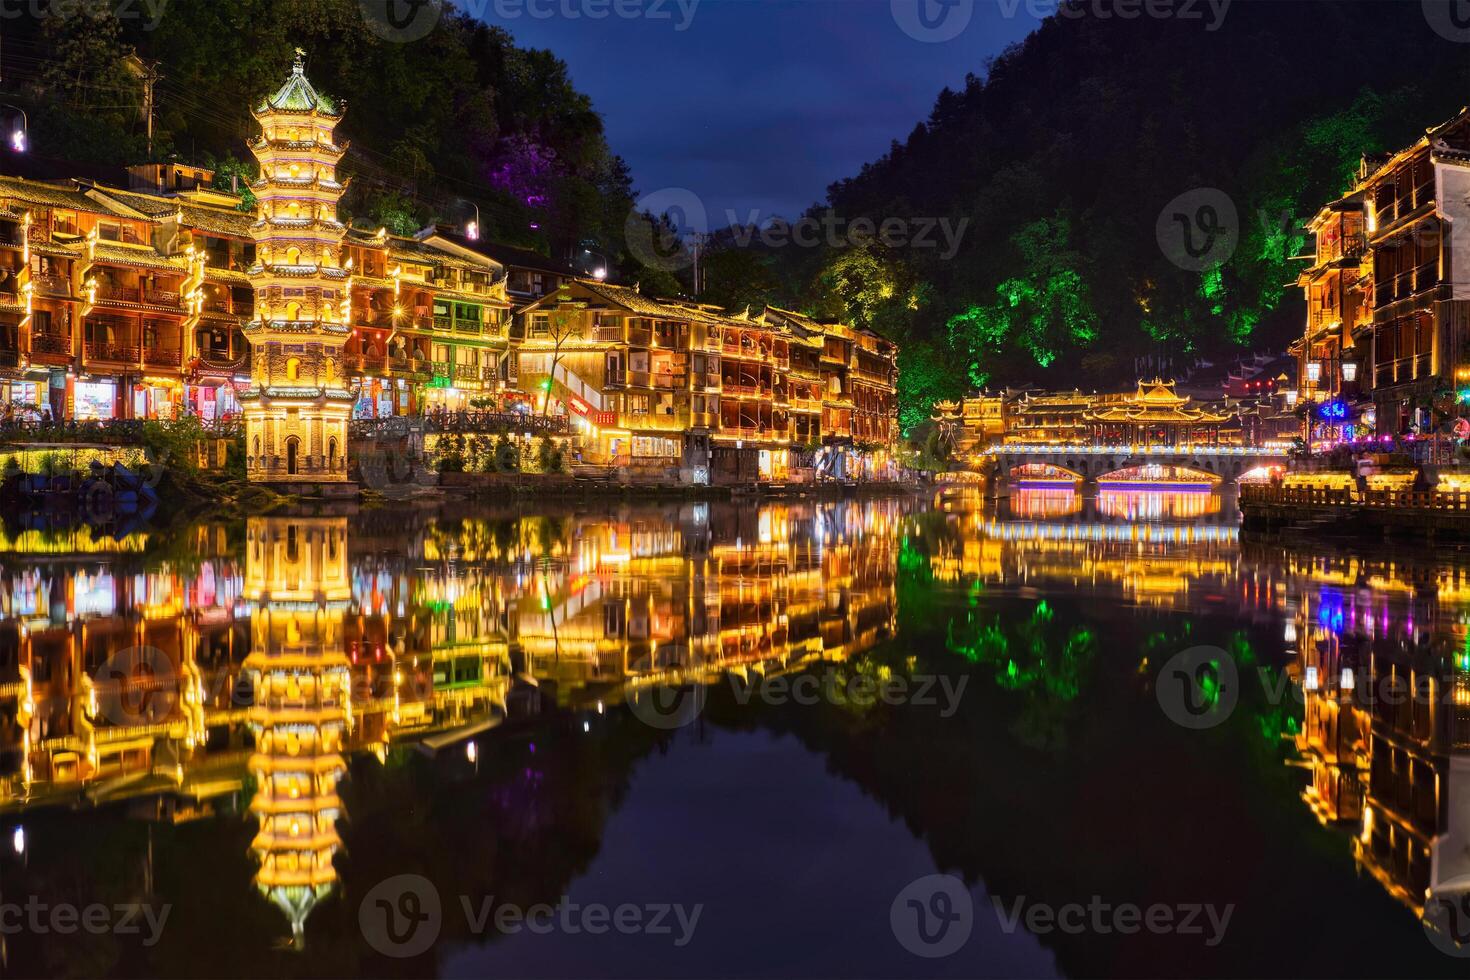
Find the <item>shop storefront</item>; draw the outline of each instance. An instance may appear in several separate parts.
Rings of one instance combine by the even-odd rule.
[[[186,407],[188,412],[206,422],[214,422],[227,417],[237,416],[242,411],[238,402],[234,382],[224,381],[216,385],[202,384],[191,384],[186,387]]]
[[[94,379],[85,381],[77,380],[72,385],[72,417],[78,421],[97,420],[109,420],[117,417],[117,385],[115,381]]]
[[[0,410],[7,413],[38,414],[49,405],[46,398],[48,383],[47,379],[35,380],[0,379]]]
[[[411,414],[411,394],[405,382],[401,379],[364,378],[356,381],[356,395],[353,416],[360,419],[382,418]]]
[[[166,379],[146,378],[144,382],[132,386],[132,394],[131,417],[136,419],[171,420],[181,416],[183,405],[183,386],[180,382]]]

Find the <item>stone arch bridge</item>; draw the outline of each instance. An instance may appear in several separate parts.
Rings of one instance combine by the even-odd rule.
[[[1128,468],[1151,464],[1174,466],[1212,477],[1223,483],[1236,483],[1243,474],[1260,467],[1286,464],[1287,450],[1229,446],[1124,446],[1007,444],[991,447],[986,453],[994,462],[992,484],[1011,484],[1015,470],[1025,467],[1047,467],[1062,471],[1055,478],[1074,478],[1086,484]]]

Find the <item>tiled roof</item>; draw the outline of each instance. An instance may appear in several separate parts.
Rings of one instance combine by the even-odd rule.
[[[182,273],[188,270],[182,257],[163,257],[152,249],[127,246],[98,241],[95,247],[95,260],[104,262],[170,270]]]
[[[333,101],[318,93],[304,76],[304,64],[298,59],[293,68],[292,74],[277,92],[263,101],[258,111],[264,112],[270,109],[292,112],[315,112],[331,117],[339,116],[339,110]]]
[[[195,228],[210,234],[247,239],[252,238],[251,229],[256,217],[253,213],[224,208],[207,207],[196,205],[182,204],[182,222],[189,227]]]
[[[159,196],[130,191],[125,191],[100,185],[93,185],[89,194],[94,198],[98,195],[102,195],[114,202],[151,218],[161,218],[180,214],[180,206],[178,201]]]
[[[0,176],[0,200],[11,199],[28,205],[52,208],[61,208],[105,214],[117,214],[116,209],[108,207],[106,203],[92,199],[72,186],[66,187],[14,177]]]

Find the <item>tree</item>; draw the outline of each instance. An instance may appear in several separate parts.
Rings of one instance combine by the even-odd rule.
[[[553,343],[548,377],[543,381],[543,397],[542,416],[548,416],[557,369],[563,356],[562,347],[568,340],[583,338],[585,332],[584,319],[585,303],[559,303],[547,316],[547,339]]]

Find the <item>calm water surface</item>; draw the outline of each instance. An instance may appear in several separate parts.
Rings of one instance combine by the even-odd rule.
[[[1240,542],[1232,503],[1206,493],[1074,495],[1039,491],[991,505],[964,494],[868,501],[367,511],[352,517],[278,517],[129,534],[3,532],[0,558],[0,968],[10,975],[797,976],[1463,975],[1469,962],[1443,954],[1420,923],[1426,886],[1463,870],[1466,776],[1455,756],[1470,591],[1470,560],[1446,550]],[[1130,905],[1223,911],[1224,929],[1120,931],[1106,915],[1078,930],[1012,924],[1014,910]],[[950,956],[914,954],[917,910],[954,915],[963,904],[971,932]],[[1350,697],[1386,680],[1450,692],[1433,708]],[[899,897],[913,881],[941,872],[959,880],[943,906]],[[53,912],[101,905],[93,930]]]

